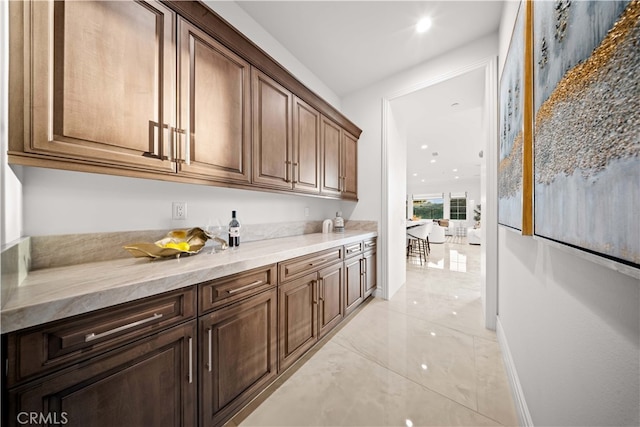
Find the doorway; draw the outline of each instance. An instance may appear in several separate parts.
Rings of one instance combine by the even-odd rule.
[[[490,57],[467,66],[422,82],[382,98],[382,212],[380,228],[381,232],[381,296],[387,299],[391,297],[406,280],[406,268],[403,249],[405,240],[407,155],[406,134],[402,128],[402,119],[394,114],[392,103],[403,97],[468,74],[480,71],[484,73],[484,97],[481,122],[482,134],[481,150],[482,159],[480,169],[480,199],[478,204],[482,204],[481,251],[481,290],[486,328],[495,330],[496,325],[498,284],[497,279],[497,104],[497,57]]]

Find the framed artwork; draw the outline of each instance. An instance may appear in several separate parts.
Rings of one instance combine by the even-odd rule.
[[[534,235],[635,267],[640,269],[640,81],[640,0],[585,1],[537,1],[533,6],[534,126]]]
[[[518,231],[525,235],[532,235],[532,93],[531,60],[531,1],[521,1],[505,61],[500,83],[499,140],[498,191],[498,223]]]

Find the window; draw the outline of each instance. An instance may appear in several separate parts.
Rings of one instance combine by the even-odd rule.
[[[466,220],[466,197],[452,197],[450,200],[450,219],[455,220]]]
[[[443,218],[444,208],[444,200],[442,197],[435,198],[413,199],[413,215],[421,219],[439,219]]]

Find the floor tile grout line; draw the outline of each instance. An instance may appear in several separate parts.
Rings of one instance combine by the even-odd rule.
[[[444,328],[449,329],[458,333],[473,337],[484,338],[482,339],[490,340],[487,338],[481,337],[463,330],[455,328],[451,326],[444,324],[440,322],[427,319],[417,316],[401,311],[396,309],[390,308],[388,310],[398,313],[403,314],[414,319],[418,319],[423,321],[437,325]]]
[[[410,382],[439,395],[454,403],[466,408],[485,418],[495,422],[500,425],[504,425],[503,423],[489,415],[480,411],[478,401],[478,378],[476,344],[476,339],[491,341],[485,338],[461,332],[461,334],[468,336],[472,338],[473,352],[474,374],[475,372],[474,382],[476,386],[476,409],[475,409],[455,400],[439,391],[418,382],[389,367],[361,352],[354,348],[350,348],[338,342],[333,342],[333,343],[354,354],[379,366],[385,370],[393,373],[405,379]],[[386,307],[380,307],[378,308],[398,314],[432,323],[424,319],[409,315],[409,314],[393,310]],[[375,306],[370,306],[369,309],[379,309]],[[455,330],[451,328],[444,326],[445,328]]]
[[[455,400],[450,397],[443,394],[442,393],[416,381],[388,367],[360,352],[354,349],[349,348],[339,343],[333,342],[348,351],[379,366],[385,370],[391,372],[408,381],[422,388],[439,395],[440,396],[477,414],[488,419],[496,422],[501,425],[503,425],[500,422],[486,415],[481,413],[477,410]]]

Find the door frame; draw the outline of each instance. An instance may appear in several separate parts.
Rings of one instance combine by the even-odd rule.
[[[498,82],[497,78],[498,62],[497,56],[491,56],[459,68],[423,81],[390,94],[381,100],[382,118],[382,143],[381,147],[382,171],[382,186],[379,253],[381,258],[380,269],[381,275],[379,296],[389,300],[389,284],[393,277],[389,268],[391,256],[405,256],[394,252],[389,244],[390,233],[405,233],[404,224],[391,224],[389,218],[391,208],[389,200],[389,141],[389,114],[391,101],[398,98],[478,69],[485,70],[485,95],[483,125],[484,131],[483,155],[484,159],[481,168],[481,202],[483,206],[483,225],[481,229],[481,291],[484,311],[485,327],[492,330],[496,329],[498,309],[498,236],[497,213],[498,116],[497,105]]]

